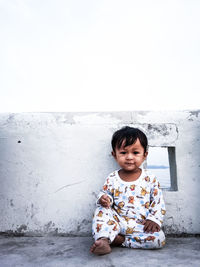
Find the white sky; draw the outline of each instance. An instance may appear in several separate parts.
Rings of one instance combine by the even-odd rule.
[[[111,111],[134,110],[166,110],[199,109],[200,80],[200,1],[196,0],[167,0],[150,1],[146,0],[26,0],[0,0],[0,112],[52,111]]]
[[[154,165],[161,166],[159,165],[165,166],[169,166],[168,151],[169,150],[165,147],[149,147],[149,153],[147,159],[147,164],[150,165]]]

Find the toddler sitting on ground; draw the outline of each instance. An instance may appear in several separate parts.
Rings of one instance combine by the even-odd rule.
[[[140,167],[148,154],[148,141],[146,135],[139,129],[126,126],[114,133],[112,139],[112,154],[119,165],[120,169],[113,172],[108,176],[98,197],[97,202],[97,207],[93,218],[92,231],[95,241],[90,250],[93,254],[103,255],[111,252],[111,246],[119,246],[133,248],[155,249],[164,247],[165,241],[165,236],[161,228],[165,212],[165,206],[160,185],[156,177]]]

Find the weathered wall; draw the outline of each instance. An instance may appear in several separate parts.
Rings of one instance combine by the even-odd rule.
[[[199,212],[200,202],[199,194],[200,190],[199,174],[200,170],[200,115],[199,111],[178,111],[176,112],[133,112],[111,113],[32,113],[10,114],[0,114],[0,212],[1,216],[0,225],[0,232],[10,232],[32,234],[39,234],[52,233],[86,235],[90,233],[92,213],[94,209],[96,196],[108,173],[114,169],[118,168],[111,155],[110,139],[115,130],[124,125],[138,126],[145,131],[149,138],[150,146],[176,146],[177,175],[178,191],[164,191],[167,209],[164,226],[167,233],[200,233],[200,216]]]

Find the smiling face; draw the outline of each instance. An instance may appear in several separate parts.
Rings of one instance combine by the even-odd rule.
[[[112,152],[112,154],[115,158],[117,162],[122,169],[127,172],[136,172],[140,169],[139,168],[145,159],[146,159],[148,152],[146,152],[145,154],[144,149],[140,142],[138,138],[134,144],[124,147],[124,142],[123,142],[121,147],[115,149],[115,152]]]

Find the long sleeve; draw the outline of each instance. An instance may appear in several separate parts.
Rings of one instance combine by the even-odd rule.
[[[102,188],[102,189],[98,195],[97,200],[97,204],[99,204],[99,200],[101,197],[101,196],[105,194],[109,196],[111,201],[111,206],[113,203],[113,191],[114,193],[113,184],[113,176],[112,178],[110,174],[106,180]]]
[[[149,220],[153,221],[159,225],[161,228],[161,226],[163,222],[163,218],[166,212],[165,205],[164,201],[163,196],[162,190],[160,189],[160,185],[157,179],[155,178],[154,177],[152,184],[152,186],[150,194],[150,202],[149,213],[147,217],[147,220]]]

